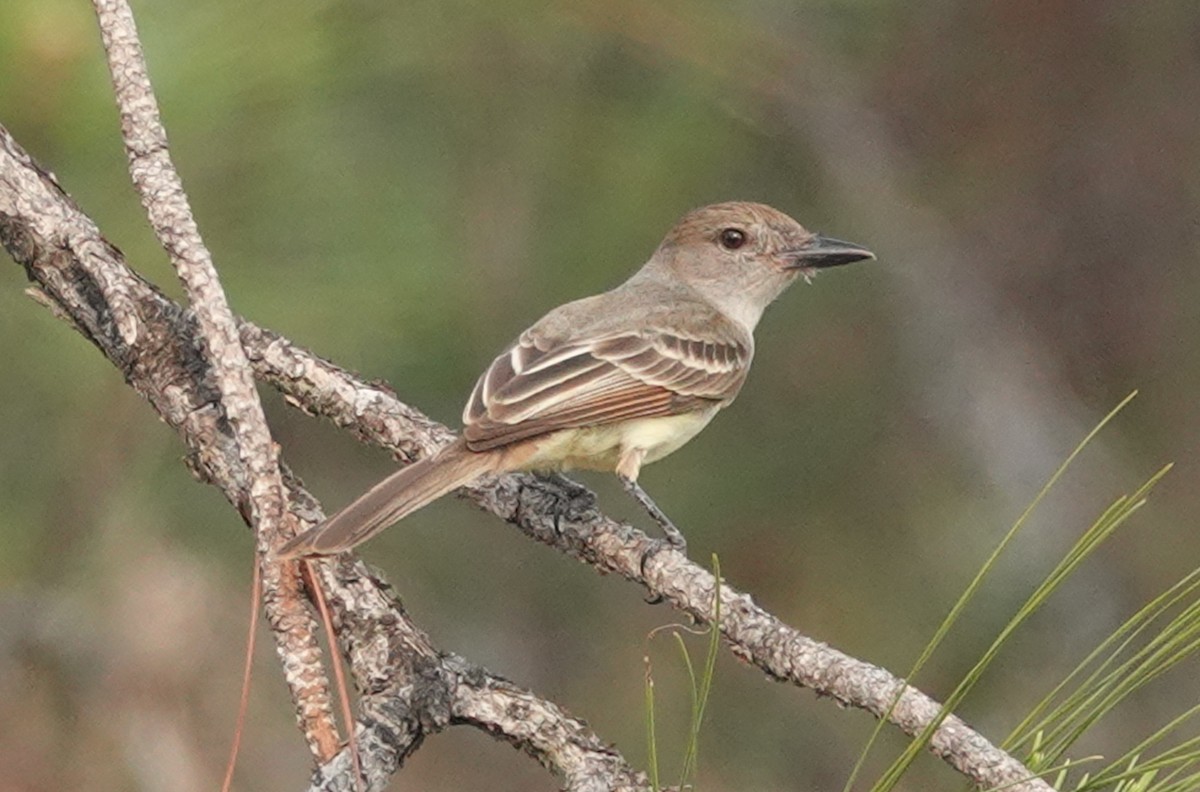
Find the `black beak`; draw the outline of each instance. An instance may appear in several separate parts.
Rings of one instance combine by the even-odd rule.
[[[874,259],[875,255],[870,251],[856,244],[835,239],[816,234],[802,247],[788,252],[786,256],[789,261],[788,268],[824,268],[842,265],[868,259]]]

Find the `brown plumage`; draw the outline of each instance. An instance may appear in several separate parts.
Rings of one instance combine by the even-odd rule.
[[[800,275],[809,276],[817,269],[872,257],[864,248],[813,234],[782,213],[762,204],[735,202],[704,207],[682,217],[641,270],[614,290],[557,307],[519,336],[481,375],[465,407],[463,437],[438,453],[396,472],[314,529],[286,543],[276,555],[283,557],[326,555],[347,550],[429,502],[485,474],[522,469],[594,468],[613,470],[677,544],[683,538],[635,482],[641,466],[673,452],[703,428],[716,412],[733,401],[744,383],[754,354],[753,330],[766,306]]]
[[[682,337],[683,329],[670,332],[653,328],[600,338],[556,339],[541,331],[541,323],[526,331],[511,348],[498,357],[479,379],[464,412],[464,437],[471,451],[483,451],[523,439],[559,430],[634,418],[675,415],[730,403],[742,386],[752,357],[752,339],[748,333],[729,322],[711,327],[708,340]]]

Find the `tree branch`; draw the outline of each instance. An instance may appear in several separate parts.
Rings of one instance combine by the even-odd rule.
[[[109,244],[48,172],[39,167],[0,125],[0,242],[25,270],[37,300],[73,326],[121,370],[128,382],[180,435],[188,449],[187,465],[200,480],[216,485],[249,525],[245,502],[248,473],[220,404],[209,361],[200,353],[197,320],[131,270],[118,249]],[[537,759],[577,790],[646,788],[646,780],[588,729],[557,706],[436,648],[410,619],[387,581],[361,563],[348,558],[314,565],[327,591],[340,645],[347,655],[361,696],[357,738],[369,790],[383,789],[400,764],[428,735],[458,723],[481,727]],[[289,515],[306,527],[324,518],[316,501],[285,468],[281,468]],[[317,789],[355,790],[348,754],[344,750],[320,767],[312,782]],[[127,344],[100,281],[125,294],[139,321],[135,344]],[[522,709],[539,715],[539,729],[514,723]],[[297,359],[298,366],[318,359],[309,355]],[[272,350],[255,349],[255,358]],[[81,251],[92,257],[85,267]]]
[[[149,131],[144,138],[126,128],[132,171],[154,223],[188,286],[197,313],[191,316],[136,275],[45,171],[40,170],[0,126],[0,240],[33,279],[41,299],[96,344],[187,443],[194,472],[220,488],[251,525],[281,522],[285,512],[268,501],[286,492],[288,513],[307,526],[322,519],[318,504],[279,464],[249,381],[220,287],[185,207],[174,204],[178,180],[173,171],[160,183],[167,147],[149,92],[127,7],[119,0],[96,0],[121,101],[123,125]],[[647,781],[582,725],[556,707],[455,656],[439,652],[409,618],[389,586],[375,573],[349,557],[316,565],[334,612],[339,641],[349,657],[362,698],[357,735],[370,788],[379,788],[426,736],[455,723],[470,724],[505,738],[565,779],[570,790],[645,788]],[[552,483],[527,475],[505,475],[463,489],[476,504],[514,524],[530,536],[605,572],[621,574],[701,621],[708,617],[717,583],[711,574],[665,544],[572,499]],[[890,674],[806,637],[756,606],[750,596],[721,584],[721,632],[735,654],[773,678],[809,688],[887,719],[912,736],[934,720],[939,705]],[[405,459],[415,459],[453,438],[453,432],[399,401],[386,386],[371,384],[263,329],[240,322],[240,341],[255,372],[307,413],[325,417]],[[1051,788],[953,716],[934,733],[932,750],[980,785],[1029,792]],[[319,769],[314,788],[351,789],[354,783],[345,750]],[[307,644],[299,649],[303,667],[324,674]],[[197,353],[201,337],[207,345],[208,358]],[[298,662],[288,651],[284,664]]]
[[[662,598],[703,624],[711,616],[715,576],[642,532],[592,509],[572,513],[573,502],[551,482],[526,474],[500,476],[465,488],[463,493],[480,507],[519,527],[526,535],[593,566],[601,573],[615,573],[644,586],[652,598]],[[800,633],[755,604],[749,595],[722,584],[720,629],[735,656],[762,669],[771,679],[793,683],[888,720],[913,737],[936,719],[940,704],[883,669],[854,658]],[[365,441],[385,447],[407,460],[430,452],[454,438],[452,431],[397,399],[385,385],[357,381],[344,370],[301,349],[272,332],[244,323],[241,333],[258,376],[278,388],[292,405],[352,430]],[[1044,792],[1052,788],[955,716],[949,716],[937,729],[929,745],[932,751],[983,788],[1004,786],[1017,792]]]
[[[130,7],[125,0],[94,0],[118,108],[131,177],[156,235],[184,285],[219,398],[216,404],[227,420],[247,476],[242,502],[256,535],[263,586],[263,603],[304,735],[317,761],[325,762],[337,751],[340,740],[333,715],[328,679],[321,662],[316,622],[304,603],[298,563],[280,564],[270,559],[270,550],[296,531],[285,529],[284,493],[277,454],[237,332],[237,327],[209,252],[202,239],[179,176],[171,160],[166,137]],[[128,292],[119,288],[108,294],[124,342],[135,345],[137,334]]]

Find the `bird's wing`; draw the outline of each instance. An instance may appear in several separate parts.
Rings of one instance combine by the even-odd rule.
[[[753,349],[749,335],[727,322],[697,334],[653,329],[606,334],[597,338],[549,339],[532,327],[490,365],[477,383],[464,412],[464,436],[470,450],[481,451],[562,429],[602,425],[635,418],[675,415],[730,402],[739,391],[747,373]]]

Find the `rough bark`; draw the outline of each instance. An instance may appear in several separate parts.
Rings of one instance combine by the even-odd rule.
[[[187,444],[191,469],[203,480],[218,486],[245,517],[248,475],[219,404],[207,361],[198,351],[195,319],[126,267],[124,259],[54,181],[0,127],[0,240],[29,276],[40,299],[96,345]],[[470,724],[501,737],[546,765],[572,789],[639,788],[647,782],[587,728],[555,706],[455,656],[439,651],[410,619],[387,582],[359,562],[348,559],[318,565],[334,611],[339,641],[348,657],[361,698],[357,733],[370,788],[379,788],[426,736],[455,723]],[[618,573],[702,622],[711,612],[714,576],[661,543],[575,499],[552,483],[524,474],[478,482],[464,493],[480,507],[519,527],[525,534],[606,573]],[[269,331],[240,320],[240,337],[256,376],[280,390],[290,403],[310,414],[326,418],[366,441],[389,449],[403,460],[418,458],[452,439],[454,433],[403,402],[384,384],[367,382]],[[806,687],[881,718],[903,683],[893,675],[800,634],[754,604],[750,596],[723,584],[721,632],[732,652],[775,679]],[[979,785],[1029,791],[1051,788],[954,716],[936,730],[930,749]],[[887,719],[912,736],[934,719],[939,705],[912,687],[907,687]],[[305,526],[321,520],[320,507],[284,469],[289,511]],[[314,789],[349,789],[354,786],[344,750],[314,775]],[[140,321],[136,345],[127,344],[107,295],[116,292],[132,307]]]
[[[192,307],[186,311],[138,275],[61,188],[0,126],[0,241],[32,280],[31,294],[95,345],[186,443],[188,465],[198,478],[219,488],[258,535],[261,552],[274,545],[280,534],[319,523],[322,509],[283,464],[265,426],[251,376],[272,384],[297,408],[324,418],[409,461],[453,439],[453,432],[402,402],[384,385],[369,382],[231,314],[172,165],[129,10],[123,0],[95,0],[116,89],[131,172],[152,223],[186,286]],[[360,697],[356,733],[368,789],[383,789],[403,760],[431,735],[453,724],[471,725],[507,741],[551,770],[569,790],[645,789],[649,783],[596,735],[560,707],[436,646],[409,617],[391,586],[377,573],[348,555],[313,565],[330,603],[340,649],[347,655]],[[802,686],[888,720],[912,736],[937,718],[938,704],[882,669],[847,656],[789,627],[667,545],[605,515],[561,485],[524,474],[483,480],[463,490],[470,500],[531,536],[605,573],[617,573],[702,623],[710,616],[716,591],[721,598],[721,633],[732,652],[773,679]],[[326,679],[316,642],[313,613],[297,595],[300,577],[292,570],[264,561],[263,571],[270,576],[266,606],[304,732],[318,763],[313,789],[356,789],[348,753],[337,749]],[[931,749],[978,785],[1027,792],[1051,788],[952,715],[934,732]]]

